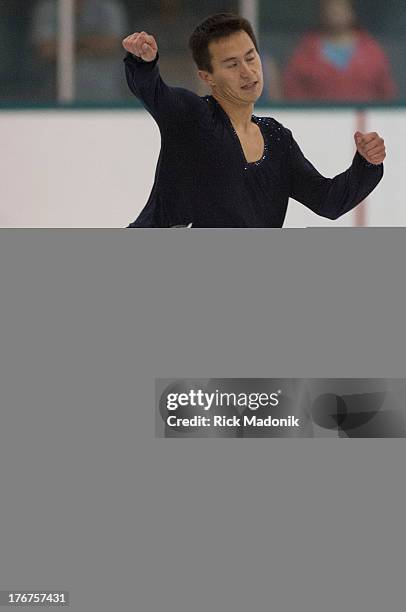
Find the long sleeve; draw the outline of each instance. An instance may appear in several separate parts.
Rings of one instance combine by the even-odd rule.
[[[331,219],[336,219],[351,210],[365,199],[372,191],[380,181],[383,175],[383,164],[377,165],[370,164],[357,152],[350,167],[344,172],[332,178],[324,178],[304,156],[298,145],[290,134],[289,158],[290,196],[321,216]]]
[[[147,62],[128,53],[124,59],[126,76],[127,82],[130,89],[156,121],[161,128],[174,123],[174,118],[178,124],[180,119],[192,121],[194,115],[193,111],[200,103],[200,97],[186,89],[175,87],[171,87],[166,84],[160,75],[158,65],[159,55],[152,62]]]

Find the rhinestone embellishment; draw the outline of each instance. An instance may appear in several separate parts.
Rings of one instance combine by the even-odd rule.
[[[261,130],[264,142],[264,148],[262,157],[258,160],[254,162],[246,162],[244,166],[244,170],[248,170],[248,168],[254,166],[258,166],[267,158],[269,146],[268,145],[268,135]],[[268,118],[258,117],[253,115],[252,118],[254,122],[260,127],[261,125],[265,126],[269,126],[270,122]],[[238,136],[233,126],[232,127],[233,131],[238,140]]]
[[[268,143],[269,127],[270,129],[271,123],[271,119],[267,117],[259,117],[252,114],[252,120],[260,129],[263,137],[264,143],[264,148],[262,157],[258,160],[254,162],[247,162],[245,158],[244,168],[245,171],[254,166],[259,166],[268,156],[269,147]],[[206,102],[214,101],[215,105],[220,109],[227,122],[231,128],[233,134],[240,147],[242,155],[245,157],[243,151],[242,146],[237,133],[230,119],[221,106],[213,97],[208,95],[204,97]],[[262,125],[268,129],[264,131],[261,128]],[[280,141],[280,138],[276,139]],[[280,130],[280,127],[277,128]]]

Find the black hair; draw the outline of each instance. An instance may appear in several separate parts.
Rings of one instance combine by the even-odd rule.
[[[211,58],[209,51],[209,42],[223,38],[244,30],[251,38],[258,53],[258,44],[252,26],[248,20],[233,13],[218,13],[208,17],[196,27],[189,40],[189,46],[192,52],[193,58],[197,66],[201,70],[212,72]]]

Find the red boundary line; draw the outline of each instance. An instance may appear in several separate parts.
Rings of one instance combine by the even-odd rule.
[[[355,209],[354,214],[354,227],[363,227],[368,225],[367,204],[367,199],[366,199],[358,205]],[[364,133],[366,132],[366,112],[362,110],[358,110],[356,113],[355,126],[357,131]]]

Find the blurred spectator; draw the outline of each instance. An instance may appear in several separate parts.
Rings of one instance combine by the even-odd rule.
[[[292,100],[333,101],[345,101],[362,102],[391,100],[396,96],[397,88],[392,77],[389,62],[384,51],[376,40],[367,32],[359,27],[351,0],[322,0],[321,5],[321,26],[319,30],[305,35],[300,42],[291,59],[284,74],[284,87],[286,98]]]
[[[113,101],[123,97],[125,89],[121,60],[122,52],[121,41],[129,29],[125,12],[120,0],[74,0],[75,14],[76,50],[76,100]],[[57,39],[58,3],[54,0],[39,0],[34,13],[32,38],[37,55],[41,64],[42,96],[46,98],[56,98],[56,89],[55,69],[57,53]]]

